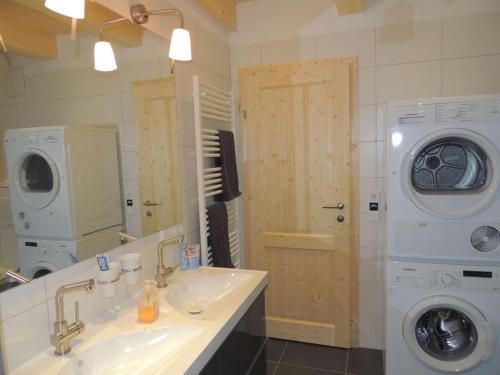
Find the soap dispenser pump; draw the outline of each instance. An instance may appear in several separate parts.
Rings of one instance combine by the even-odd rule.
[[[141,323],[152,323],[158,319],[159,315],[159,297],[155,286],[156,284],[154,280],[145,280],[144,285],[144,289],[142,294],[138,302],[137,310],[138,322]]]

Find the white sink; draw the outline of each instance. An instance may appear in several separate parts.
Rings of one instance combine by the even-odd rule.
[[[188,326],[161,327],[150,332],[137,332],[113,337],[98,343],[79,353],[70,353],[67,357],[73,358],[60,370],[59,375],[93,374],[102,374],[125,375],[140,374],[158,362],[160,358],[163,363],[175,354],[176,350],[192,338],[202,333],[203,328]]]
[[[223,302],[224,297],[250,279],[253,275],[243,272],[224,273],[208,275],[205,273],[200,273],[181,278],[173,285],[167,296],[167,300],[174,308],[183,313],[189,314],[193,316],[198,315],[205,315],[212,310],[214,305],[218,302]]]

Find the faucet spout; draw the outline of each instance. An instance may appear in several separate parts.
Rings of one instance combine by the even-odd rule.
[[[173,272],[175,268],[169,267],[165,267],[163,259],[163,251],[164,247],[170,245],[184,241],[184,235],[180,235],[169,239],[166,239],[160,242],[157,247],[157,263],[155,279],[158,288],[165,288],[167,285],[167,279]]]
[[[56,298],[55,296],[56,304],[56,321],[60,322],[65,320],[64,313],[64,295],[69,293],[81,291],[86,292],[90,292],[94,290],[95,284],[94,279],[88,279],[90,280],[81,281],[69,284],[64,285],[58,288],[56,292]]]
[[[68,353],[71,349],[69,342],[71,339],[84,332],[85,328],[85,324],[79,319],[79,307],[78,302],[75,302],[75,322],[68,324],[64,315],[64,294],[81,291],[86,292],[90,292],[94,290],[95,284],[94,279],[90,279],[61,286],[56,292],[55,300],[56,306],[56,320],[54,323],[54,334],[51,335],[51,342],[55,347],[55,354],[60,355]]]
[[[31,279],[20,273],[12,270],[11,269],[7,269],[9,270],[5,271],[5,276],[6,276],[22,284],[27,283],[31,281]]]

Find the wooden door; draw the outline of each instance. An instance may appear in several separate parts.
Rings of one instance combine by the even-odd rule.
[[[266,300],[266,317],[268,336],[348,348],[351,344],[351,320],[355,304],[351,300],[351,236],[355,234],[352,210],[356,207],[351,189],[353,184],[352,132],[353,114],[353,75],[355,59],[343,59],[279,65],[273,65],[242,69],[240,77],[241,111],[245,145],[244,158],[244,188],[246,247],[249,267],[270,271]],[[343,210],[323,208],[340,202],[346,206]]]
[[[182,215],[178,152],[175,83],[173,78],[159,79],[133,82],[132,87],[136,120],[136,126],[135,133],[137,149],[142,229],[144,235],[149,234],[181,222]]]

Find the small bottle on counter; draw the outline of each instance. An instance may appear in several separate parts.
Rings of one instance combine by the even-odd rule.
[[[152,323],[158,319],[159,315],[159,297],[156,291],[155,284],[154,280],[144,280],[144,289],[143,293],[138,302],[137,311],[138,323]]]
[[[185,270],[189,269],[189,258],[187,255],[186,250],[186,246],[182,240],[180,243],[179,241],[179,256],[180,260],[179,262],[181,271],[185,271]]]

